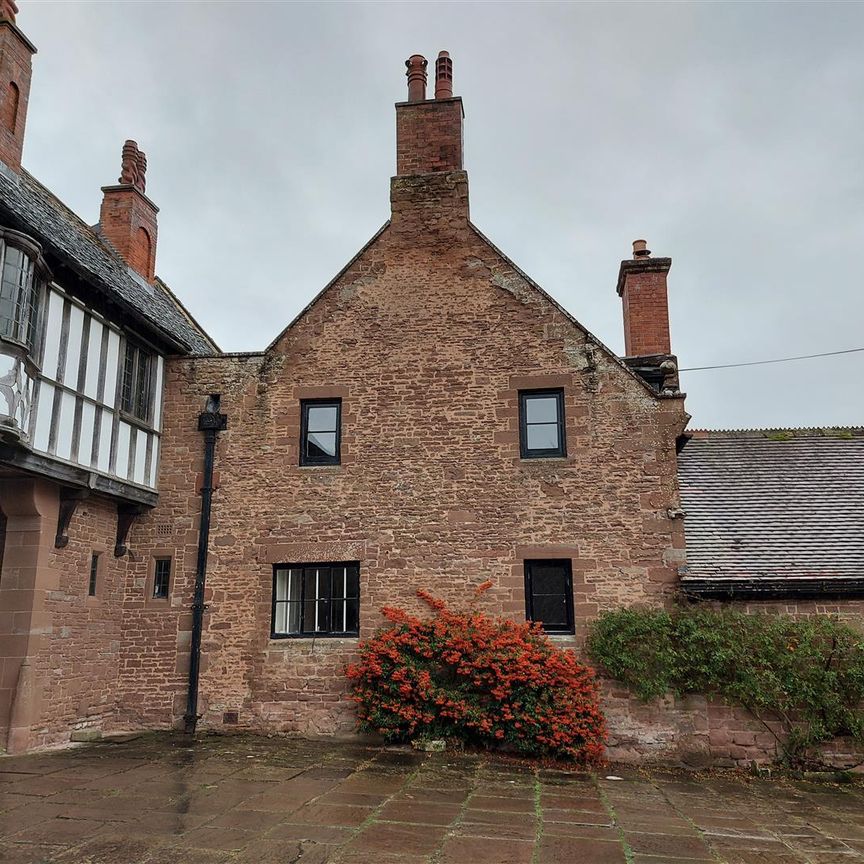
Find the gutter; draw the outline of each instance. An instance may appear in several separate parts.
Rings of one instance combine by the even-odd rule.
[[[213,487],[213,474],[217,436],[227,425],[227,416],[220,412],[220,394],[214,394],[208,397],[206,408],[198,417],[198,430],[204,433],[204,477],[201,491],[202,501],[200,518],[196,573],[192,608],[193,620],[188,683],[187,708],[184,717],[185,733],[194,734],[199,717],[198,710],[198,694],[200,670],[201,641],[203,626],[204,603]]]

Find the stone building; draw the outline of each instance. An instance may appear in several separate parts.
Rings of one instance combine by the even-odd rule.
[[[686,569],[685,526],[693,518],[699,563],[711,556],[710,536],[738,531],[728,503],[704,508],[701,483],[716,451],[691,445],[669,332],[666,283],[671,259],[653,257],[642,240],[619,268],[617,291],[623,304],[626,356],[617,357],[493,245],[470,220],[468,179],[462,157],[464,111],[446,51],[434,63],[434,98],[426,98],[427,62],[417,54],[407,60],[408,101],[396,104],[397,155],[389,218],[350,262],[262,353],[223,354],[154,274],[156,207],[144,196],[144,155],[127,141],[119,186],[106,187],[99,226],[86,227],[19,166],[32,47],[14,24],[14,5],[6,0],[0,25],[5,127],[0,178],[0,223],[11,247],[30,257],[33,342],[3,331],[0,353],[13,370],[0,461],[7,548],[0,580],[0,730],[10,751],[61,743],[76,731],[207,726],[309,734],[347,732],[354,726],[342,670],[362,638],[380,626],[382,604],[414,605],[420,587],[459,605],[485,579],[494,583],[483,599],[489,612],[539,620],[560,643],[577,647],[597,612],[627,604],[662,604],[701,592],[860,616],[861,548],[836,573],[831,563],[800,601],[791,581],[760,597],[760,578],[802,575],[771,571],[771,559],[740,585],[733,555],[725,572]],[[611,686],[607,693],[614,755],[664,754],[699,745],[729,757],[733,729],[750,736],[745,720],[703,703],[645,708]],[[824,434],[839,461],[860,459],[863,437]],[[862,516],[847,472],[849,526]],[[763,746],[747,738],[748,757]]]

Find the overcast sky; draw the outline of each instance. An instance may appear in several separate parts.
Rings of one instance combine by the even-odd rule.
[[[93,2],[19,0],[18,24],[37,46],[23,164],[90,224],[97,222],[102,186],[118,180],[122,140],[134,137],[148,156],[147,193],[160,207],[157,270],[224,350],[261,350],[389,217],[389,178],[395,171],[394,102],[405,99],[404,60],[415,51],[432,59],[444,48],[454,58],[455,94],[464,97],[472,221],[613,351],[624,351],[620,303],[614,289],[620,259],[629,256],[633,238],[645,237],[654,254],[674,259],[669,281],[673,348],[683,368],[864,347],[864,3],[603,3],[473,3]],[[864,424],[864,352],[820,360],[683,374],[692,428]]]

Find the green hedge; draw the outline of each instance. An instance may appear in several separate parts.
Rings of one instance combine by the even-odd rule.
[[[592,626],[587,645],[589,655],[611,677],[624,683],[646,702],[668,693],[712,696],[743,705],[777,737],[782,760],[800,766],[814,763],[817,745],[835,737],[849,735],[864,745],[864,637],[835,618],[821,615],[799,620],[783,615],[754,614],[683,607],[674,611],[625,609],[604,613]]]

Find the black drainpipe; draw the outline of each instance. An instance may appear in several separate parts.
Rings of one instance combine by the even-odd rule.
[[[192,610],[193,614],[192,635],[190,654],[187,708],[184,716],[185,732],[194,734],[198,719],[198,691],[200,667],[201,640],[203,625],[205,583],[208,552],[213,482],[213,472],[216,442],[218,433],[227,427],[227,416],[219,412],[221,395],[213,394],[208,398],[206,408],[198,417],[198,430],[204,433],[204,472],[197,558],[196,574]]]

